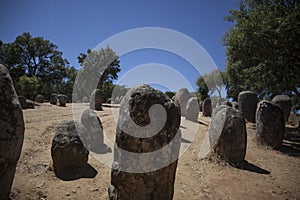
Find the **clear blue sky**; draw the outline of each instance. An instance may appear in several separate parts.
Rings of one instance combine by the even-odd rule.
[[[41,0],[1,0],[0,7],[0,39],[4,42],[12,42],[16,37],[24,32],[30,32],[34,37],[41,36],[55,43],[63,53],[63,56],[69,60],[72,66],[79,68],[77,61],[77,57],[81,52],[85,52],[88,48],[93,49],[101,42],[111,36],[120,32],[135,28],[144,27],[161,27],[175,30],[185,34],[195,40],[205,48],[219,68],[223,70],[226,64],[225,48],[222,46],[221,39],[224,34],[232,24],[225,21],[223,17],[228,15],[228,10],[236,8],[237,0],[194,0],[188,1],[156,0],[152,1],[140,0],[121,1],[111,0],[86,1],[56,0],[51,1]],[[122,71],[119,76],[121,76],[133,67],[139,65],[150,63],[159,63],[171,66],[176,65],[177,68],[190,68],[184,72],[184,76],[188,77],[193,83],[193,87],[196,88],[194,83],[199,75],[195,70],[193,70],[185,60],[168,53],[155,50],[147,50],[143,51],[132,52],[120,57]]]

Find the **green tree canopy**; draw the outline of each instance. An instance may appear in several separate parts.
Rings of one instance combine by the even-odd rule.
[[[33,37],[28,33],[26,32],[16,38],[14,42],[10,43],[6,43],[0,42],[0,63],[3,63],[9,70],[15,84],[18,93],[21,95],[23,91],[21,88],[24,81],[19,78],[24,76],[29,77],[37,77],[39,84],[39,92],[49,97],[52,92],[61,92],[66,93],[62,89],[65,82],[70,78],[69,75],[70,70],[72,71],[76,71],[74,67],[69,67],[69,62],[62,57],[62,52],[58,51],[58,47],[54,44],[48,40],[46,40],[42,37]]]
[[[226,33],[223,40],[224,44],[227,48],[227,56],[228,62],[226,67],[226,71],[228,80],[226,81],[228,96],[237,99],[238,93],[244,90],[252,90],[259,94],[261,98],[271,98],[275,95],[280,94],[294,95],[300,98],[300,58],[299,54],[300,50],[300,4],[298,0],[242,0],[239,4],[238,10],[230,10],[230,15],[226,19],[234,24],[232,28]]]
[[[118,74],[117,73],[121,71],[119,58],[116,54],[110,47],[105,47],[107,48],[102,48],[98,51],[94,50],[93,51],[89,49],[86,54],[82,53],[77,57],[78,61],[81,66],[81,75],[86,74],[88,78],[89,76],[90,81],[88,82],[94,82],[98,83],[97,89],[98,88],[102,90],[103,90],[103,84],[106,83],[111,83],[112,81],[113,80],[118,78]]]

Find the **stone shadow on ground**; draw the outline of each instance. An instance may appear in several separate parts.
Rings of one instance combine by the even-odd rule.
[[[94,178],[98,173],[96,169],[89,164],[85,165],[85,166],[78,168],[75,169],[69,168],[65,170],[61,173],[60,174],[56,174],[56,176],[60,179],[64,181],[69,181],[76,180],[82,178]]]
[[[107,104],[102,104],[102,107],[115,108],[119,108],[120,106],[119,105]]]
[[[234,167],[239,169],[248,171],[253,172],[260,174],[270,174],[270,171],[267,170],[259,167],[245,160],[245,161],[238,163],[230,164]]]
[[[284,140],[282,145],[278,150],[283,153],[289,155],[289,156],[300,157],[300,132],[298,128],[286,127],[285,130]]]

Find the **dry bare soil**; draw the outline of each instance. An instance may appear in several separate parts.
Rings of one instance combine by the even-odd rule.
[[[187,151],[180,157],[178,164],[175,185],[174,200],[189,199],[189,200],[208,199],[300,199],[300,142],[299,131],[291,125],[287,125],[286,134],[283,147],[277,151],[257,146],[254,140],[255,136],[255,124],[247,123],[247,130],[248,138],[246,160],[248,163],[241,168],[233,167],[226,164],[205,159],[199,159],[199,155],[200,148],[208,129],[210,118],[203,117],[199,114],[199,125],[195,138],[191,137],[188,127],[191,122],[187,122],[182,118],[181,130],[183,131],[182,147],[188,147]],[[55,176],[51,166],[51,156],[50,154],[51,142],[56,130],[57,125],[62,121],[68,119],[73,119],[72,108],[72,104],[67,104],[67,107],[61,107],[44,103],[34,109],[24,110],[24,118],[26,127],[24,143],[20,159],[18,163],[11,195],[11,199],[108,199],[108,194],[107,189],[110,183],[110,168],[90,154],[89,159],[89,164],[98,172],[92,177],[82,178],[70,181],[65,181],[61,180]],[[116,108],[104,107],[104,111],[98,111],[97,113],[103,123],[105,138],[113,142],[116,128],[116,124],[111,111]],[[88,108],[88,104],[82,104],[81,106]],[[107,153],[108,158],[113,153]]]

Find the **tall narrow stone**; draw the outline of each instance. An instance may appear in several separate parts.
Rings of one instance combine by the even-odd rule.
[[[147,85],[139,85],[129,90],[125,96],[120,106],[113,165],[111,175],[111,185],[109,188],[109,198],[112,200],[121,200],[144,199],[144,200],[157,199],[172,200],[174,191],[174,184],[181,139],[181,134],[179,129],[180,121],[180,115],[177,106],[163,93],[154,89]]]
[[[181,111],[181,116],[185,116],[186,108],[187,103],[191,96],[188,90],[189,89],[183,88],[181,89],[176,93],[175,97],[175,101],[179,103]]]
[[[187,104],[186,109],[186,119],[196,122],[197,122],[199,113],[199,103],[197,98],[195,97],[191,97],[193,98],[190,98]]]
[[[246,120],[247,121],[254,123],[255,121],[255,114],[258,101],[257,94],[251,91],[242,91],[244,92],[240,92],[238,96],[238,103],[239,109],[242,113],[244,117]]]
[[[202,106],[202,110],[203,116],[208,117],[206,116],[211,116],[212,110],[212,102],[210,98],[206,98],[203,102]]]
[[[277,148],[281,146],[282,145],[285,128],[285,124],[283,112],[280,107],[267,101],[261,101],[258,105],[256,113],[256,136],[257,142],[263,145],[268,146],[273,148]]]
[[[57,95],[58,94],[55,93],[51,94],[50,100],[50,104],[56,105],[57,103]]]
[[[102,109],[102,104],[104,101],[104,96],[103,92],[99,89],[94,89],[92,93],[90,99],[90,108],[94,110],[100,111],[104,109]]]
[[[9,199],[10,190],[12,186],[16,168],[16,166],[20,156],[22,148],[24,136],[24,123],[22,109],[19,102],[17,95],[14,88],[13,83],[8,70],[2,65],[0,65],[0,128],[0,176],[0,199]]]

